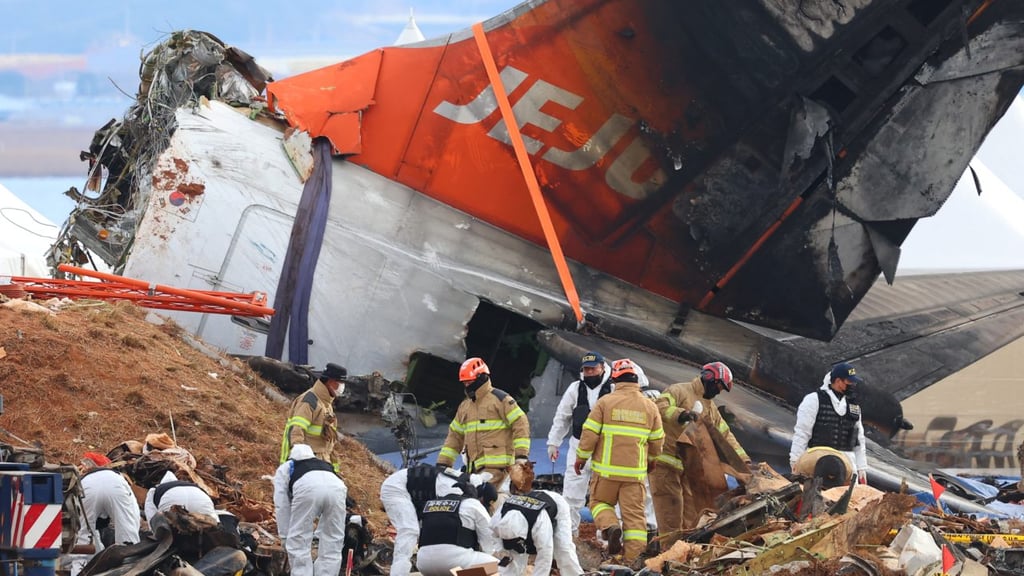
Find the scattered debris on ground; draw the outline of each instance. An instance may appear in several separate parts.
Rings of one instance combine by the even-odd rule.
[[[80,300],[38,302],[1,296],[0,381],[4,382],[4,412],[0,417],[0,441],[53,464],[75,464],[84,451],[102,451],[139,473],[146,458],[127,449],[157,438],[186,450],[188,466],[174,471],[207,487],[219,506],[235,514],[243,525],[242,534],[264,550],[276,548],[270,477],[276,467],[286,397],[242,361],[201,351],[189,344],[179,326],[131,304]],[[578,551],[583,567],[592,572],[622,574],[645,571],[670,575],[715,572],[740,575],[771,573],[810,575],[838,573],[876,575],[934,573],[951,564],[966,566],[965,571],[990,569],[1002,574],[1024,574],[1024,522],[950,515],[907,494],[884,493],[862,484],[821,491],[812,481],[799,484],[761,464],[744,485],[723,494],[695,529],[661,538],[635,566],[625,568],[606,556],[593,524],[581,524]],[[388,523],[377,494],[387,471],[358,441],[347,438],[341,441],[342,470],[350,491],[376,540],[389,541]],[[377,403],[388,386],[373,375],[366,378],[365,402]],[[220,551],[217,565],[232,570],[241,559],[234,551]],[[169,533],[160,526],[146,546],[161,548]],[[281,567],[270,553],[259,568],[269,575]],[[195,528],[179,517],[172,522],[175,534]]]

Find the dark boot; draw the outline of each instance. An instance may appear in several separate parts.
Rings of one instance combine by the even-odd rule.
[[[608,543],[608,553],[613,556],[621,554],[623,549],[622,538],[622,531],[621,527],[617,525],[613,525],[613,526],[606,528],[602,531],[602,536]]]

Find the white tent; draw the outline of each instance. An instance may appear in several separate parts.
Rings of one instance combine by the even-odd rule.
[[[46,262],[46,253],[54,242],[59,228],[38,212],[22,201],[0,183],[0,276],[8,275],[38,277],[48,277],[48,268]]]
[[[409,19],[405,27],[393,45],[396,46],[401,46],[418,42],[425,40],[425,37],[419,28],[415,21],[412,9],[410,9],[410,14]]]

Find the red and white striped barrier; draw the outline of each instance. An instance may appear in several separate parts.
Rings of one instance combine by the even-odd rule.
[[[25,497],[22,489],[23,477],[15,477],[11,479],[12,485],[10,517],[12,521],[11,536],[11,545],[20,548],[59,548],[61,544],[62,530],[62,504],[38,503],[25,503]]]

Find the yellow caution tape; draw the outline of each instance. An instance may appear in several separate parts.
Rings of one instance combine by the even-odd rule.
[[[1008,544],[1015,544],[1024,546],[1024,535],[1020,534],[981,534],[959,533],[943,533],[942,536],[951,542],[968,544],[975,540],[990,544],[996,537],[1000,537]]]
[[[955,543],[968,544],[974,541],[980,541],[989,544],[998,536],[1002,538],[1007,544],[1024,546],[1024,534],[988,534],[982,533],[978,534],[966,533],[938,533],[947,540]],[[890,530],[889,535],[894,537],[897,533],[897,530]]]

